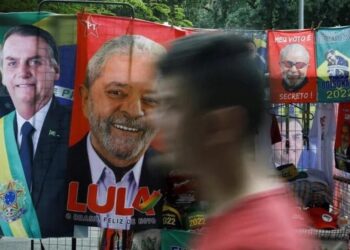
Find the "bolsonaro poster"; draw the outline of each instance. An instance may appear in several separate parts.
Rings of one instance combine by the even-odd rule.
[[[66,180],[67,176],[67,158],[75,62],[75,48],[76,34],[75,25],[76,17],[72,15],[53,15],[49,13],[32,13],[9,13],[0,15],[1,63],[0,108],[0,234],[9,237],[37,238],[73,236],[73,225],[65,220],[67,192]]]
[[[350,56],[349,47],[350,37],[350,27],[342,27],[338,28],[325,28],[319,29],[316,33],[317,55],[317,69],[318,91],[318,96],[319,102],[348,102],[350,99],[349,64]]]

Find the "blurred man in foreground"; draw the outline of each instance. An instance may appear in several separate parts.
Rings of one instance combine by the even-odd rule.
[[[255,63],[250,56],[244,39],[226,34],[200,34],[182,39],[174,43],[170,51],[159,63],[161,77],[160,90],[160,100],[162,104],[159,113],[168,145],[178,166],[183,166],[198,175],[202,190],[202,195],[209,200],[212,211],[204,234],[194,242],[194,249],[313,249],[313,242],[296,233],[296,228],[305,227],[304,216],[299,212],[294,201],[287,198],[287,189],[274,178],[268,167],[254,161],[252,140],[261,122],[263,111],[263,82]]]

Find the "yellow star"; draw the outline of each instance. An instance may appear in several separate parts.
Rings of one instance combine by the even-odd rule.
[[[15,182],[9,182],[9,183],[5,192],[1,193],[0,194],[0,199],[3,200],[3,208],[1,209],[5,210],[7,208],[11,207],[15,209],[18,209],[17,197],[23,193],[23,190],[16,190],[14,186]],[[10,192],[16,193],[15,194],[15,199],[14,201],[9,203],[8,205],[5,201],[5,200],[7,197],[5,196],[10,194]]]

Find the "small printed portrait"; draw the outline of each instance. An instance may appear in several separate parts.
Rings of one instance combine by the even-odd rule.
[[[301,155],[303,150],[303,130],[301,122],[297,119],[293,118],[285,119],[281,117],[278,117],[278,123],[281,134],[281,142],[275,143],[273,146],[273,159],[276,167],[287,164],[291,163],[297,166]]]
[[[308,83],[307,74],[309,63],[310,58],[309,53],[305,47],[299,44],[289,44],[283,48],[280,52],[280,68],[282,76],[282,85],[285,90],[289,92],[295,92],[299,90]]]
[[[349,146],[350,132],[350,124],[346,123],[344,123],[341,129],[340,134],[340,144],[335,150],[335,152],[336,168],[348,172],[350,172],[350,150]]]
[[[329,77],[332,82],[332,80],[341,79],[347,79],[349,76],[349,64],[347,59],[340,55],[336,53],[335,49],[331,49],[326,52],[325,56],[327,63],[327,68],[328,66],[327,72]]]

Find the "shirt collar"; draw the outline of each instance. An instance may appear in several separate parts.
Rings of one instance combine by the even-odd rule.
[[[17,125],[17,126],[19,133],[20,133],[22,126],[26,121],[30,122],[30,124],[34,127],[36,132],[40,133],[42,127],[46,116],[48,112],[50,105],[52,101],[52,97],[39,111],[35,113],[33,117],[32,117],[28,120],[24,119],[18,112],[16,109]]]
[[[93,147],[91,143],[91,133],[89,133],[87,139],[87,149],[90,166],[91,175],[93,184],[97,184],[100,179],[101,179],[104,169],[108,167],[98,155]],[[144,158],[144,154],[134,166],[134,167],[127,172],[123,177],[121,181],[124,181],[131,174],[133,174],[133,177],[138,187],[140,185],[139,184],[141,173],[142,166]]]

